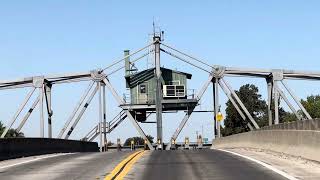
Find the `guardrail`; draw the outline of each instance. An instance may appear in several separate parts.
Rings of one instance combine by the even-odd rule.
[[[4,138],[0,140],[0,160],[3,160],[28,156],[47,154],[54,153],[82,152],[99,152],[98,144],[95,142],[88,142],[72,140],[59,139],[43,138]]]
[[[310,120],[300,120],[291,122],[287,122],[279,124],[274,124],[276,125],[262,127],[260,130],[320,130],[320,119],[312,119]]]

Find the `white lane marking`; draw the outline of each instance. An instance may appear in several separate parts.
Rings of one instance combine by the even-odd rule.
[[[66,155],[71,154],[75,154],[73,153],[65,153],[61,154],[57,154],[41,157],[40,157],[29,160],[17,163],[8,165],[6,166],[1,166],[0,169],[10,168],[11,167],[24,164],[36,161],[45,159],[54,157]]]
[[[252,161],[261,165],[277,173],[290,180],[298,180],[298,179],[286,173],[285,172],[275,168],[275,167],[272,166],[263,162],[247,156],[236,153],[231,151],[220,149],[215,149],[217,150],[233,154]]]

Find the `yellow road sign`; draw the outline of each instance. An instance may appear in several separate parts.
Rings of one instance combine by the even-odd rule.
[[[223,119],[223,114],[220,112],[218,112],[217,116],[216,114],[216,118],[218,121],[222,121]]]

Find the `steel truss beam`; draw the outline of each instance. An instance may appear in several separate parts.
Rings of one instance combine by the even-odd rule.
[[[154,45],[155,53],[154,51],[155,59],[155,65],[156,89],[156,95],[155,99],[156,107],[156,111],[157,131],[157,149],[162,149],[163,143],[163,138],[162,119],[162,96],[163,98],[162,91],[162,84],[161,80],[162,78],[162,74],[160,64],[160,37],[154,37],[154,41],[155,41]]]
[[[112,67],[117,64],[118,64],[128,58],[148,48],[152,45],[154,45],[155,42],[153,42],[144,47],[132,53],[131,53],[128,55],[119,60],[116,60],[115,62],[103,69],[102,69],[101,73],[107,69],[108,69]]]
[[[32,105],[29,109],[25,116],[24,117],[16,130],[18,132],[20,132],[26,122],[32,113],[35,108],[39,102],[40,100],[40,96],[38,96],[35,101],[34,101]]]
[[[233,98],[232,95],[225,86],[221,80],[218,81],[220,82],[218,82],[221,88],[230,101],[233,105],[241,117],[244,121],[245,123],[246,121],[248,127],[252,132],[253,128],[249,122],[248,123],[246,117],[243,113]]]
[[[218,79],[219,81],[217,74],[216,76],[213,81],[214,81],[213,86],[213,94],[214,100],[213,98],[214,102],[213,104],[214,106],[214,110],[215,114],[214,116],[215,128],[217,135],[214,137],[220,138],[221,136],[221,129],[220,122],[217,118],[217,116],[219,112],[219,88]]]
[[[47,82],[44,86],[44,90],[46,103],[46,107],[48,116],[48,138],[52,138],[52,117],[53,113],[52,108],[52,104],[51,99],[52,101],[51,94],[52,84],[47,84]]]
[[[243,110],[249,119],[256,129],[259,129],[260,128],[249,112],[242,102],[238,96],[232,88],[224,78],[221,78],[222,81],[226,86],[232,94],[235,99],[240,106]]]
[[[52,137],[51,123],[52,119],[51,98],[51,85],[56,84],[70,83],[84,81],[94,81],[98,82],[98,86],[103,87],[102,80],[109,88],[120,106],[123,106],[125,112],[135,127],[143,138],[147,139],[143,131],[137,122],[130,114],[129,109],[125,109],[125,102],[117,93],[113,88],[103,71],[110,68],[123,61],[127,58],[136,54],[154,45],[156,58],[156,72],[158,83],[161,87],[160,56],[160,50],[182,61],[210,73],[210,82],[206,82],[205,86],[201,90],[197,97],[198,101],[206,90],[211,81],[214,83],[214,89],[215,115],[218,111],[218,84],[222,88],[243,119],[246,120],[246,115],[255,128],[259,127],[241,101],[228,83],[224,80],[223,76],[236,76],[249,77],[266,78],[268,83],[268,109],[269,125],[272,125],[272,113],[271,109],[272,99],[272,94],[274,94],[275,118],[275,123],[279,123],[278,101],[281,96],[295,114],[301,118],[279,87],[278,82],[280,81],[302,111],[308,119],[312,118],[303,106],[299,100],[293,93],[283,80],[288,79],[320,80],[320,72],[295,71],[291,70],[260,69],[250,68],[242,68],[218,66],[213,66],[167,45],[163,44],[158,40],[155,41],[144,47],[117,61],[104,69],[81,73],[71,73],[59,75],[38,76],[6,81],[0,81],[0,90],[29,87],[33,88],[32,93],[27,95],[26,99],[20,106],[18,110],[1,136],[4,137],[7,132],[12,126],[36,89],[39,89],[39,97],[35,100],[30,109],[24,117],[18,128],[19,132],[35,107],[40,103],[40,136],[44,138],[44,116],[43,101],[45,97],[48,115],[48,137]],[[99,89],[99,122],[106,122],[105,98],[104,89],[101,96],[101,88],[97,87],[94,91],[87,102],[82,108],[71,128],[66,136],[68,138],[88,106],[95,94]],[[73,119],[89,93],[94,83],[93,82],[83,96],[67,121],[64,127],[59,133],[58,138],[61,138]],[[195,108],[192,108],[187,111],[179,127],[171,138],[176,139]],[[106,141],[106,130],[105,123],[103,129],[99,128],[101,138],[100,145],[102,145],[102,138],[101,133],[104,132],[104,141]],[[161,48],[160,45],[177,53],[182,56],[175,55],[171,52]],[[159,118],[162,113],[158,102],[157,110]],[[202,64],[202,67],[195,64],[189,60],[192,60]],[[205,68],[214,68],[214,74]],[[149,148],[153,149],[152,144],[148,141]],[[253,129],[250,123],[248,123],[248,128]],[[146,56],[146,54],[136,59],[138,60]],[[158,120],[158,128],[162,127]],[[275,78],[275,73],[281,76]],[[215,126],[219,128],[221,126],[215,123]],[[161,92],[156,96],[160,98]],[[118,70],[109,73],[112,74]],[[245,115],[241,110],[243,110]],[[161,137],[162,140],[162,132]]]
[[[33,94],[35,92],[36,88],[32,88],[32,90],[28,93],[26,97],[22,103],[19,107],[17,112],[15,113],[8,126],[6,126],[6,127],[2,134],[1,133],[1,138],[4,138],[8,131],[12,126],[20,114],[21,112],[24,108]]]
[[[208,73],[209,73],[211,72],[207,70],[197,65],[196,65],[193,63],[181,57],[174,54],[173,53],[163,49],[161,49],[161,51],[179,60],[184,62],[197,68]]]
[[[107,132],[106,127],[107,129],[106,125],[107,121],[106,123],[106,96],[105,85],[103,82],[102,91],[102,96],[103,100],[102,101],[103,105],[102,109],[103,107],[103,136],[104,134],[103,140],[104,146],[104,150],[107,151],[107,138],[106,134]]]
[[[60,138],[61,139],[66,130],[75,116],[81,106],[81,103],[82,105],[84,101],[87,97],[94,84],[93,80],[89,85],[85,91],[83,95],[80,99],[73,111],[66,122],[64,126],[61,130],[57,138]]]
[[[147,141],[147,144],[150,150],[154,150],[153,146],[152,145],[148,139],[146,135],[142,129],[139,125],[137,121],[134,119],[129,111],[124,109],[124,110],[127,115],[129,119],[140,135],[143,138]],[[103,81],[108,88],[111,92],[113,96],[118,103],[119,105],[124,104],[125,104],[125,102],[118,94],[111,84],[107,78],[106,76],[103,80]]]
[[[273,95],[272,97],[273,91],[273,83],[272,78],[266,78],[267,84],[268,101],[267,109],[268,111],[268,122],[270,127],[273,123],[271,122],[273,122],[272,109],[271,110],[272,106],[272,99]]]
[[[86,72],[88,73],[71,73],[59,75],[38,76],[24,78],[20,79],[12,80],[8,80],[0,81],[0,90],[9,89],[19,88],[28,87],[34,87],[34,81],[37,79],[39,79],[39,77],[44,79],[50,84],[54,84],[69,83],[83,81],[87,81],[92,79],[92,75],[91,72]]]
[[[277,84],[275,87],[278,92],[280,96],[285,102],[291,110],[295,115],[299,121],[300,120],[303,118],[298,114],[298,113],[290,102],[287,98],[285,94],[283,92],[279,87]]]
[[[308,119],[312,119],[308,112],[306,110],[301,103],[297,97],[284,81],[284,70],[273,70],[272,75],[273,87],[274,91],[274,95],[275,117],[275,121],[274,119],[275,124],[278,124],[279,122],[279,98],[282,97],[282,98],[286,103],[293,113],[294,113],[298,120],[301,120],[302,118],[298,113],[285,95],[285,94],[281,89],[279,86],[280,81],[282,84],[288,92],[290,96],[291,96],[302,111],[304,114]]]
[[[289,93],[296,103],[300,108],[304,114],[307,118],[308,119],[312,119],[312,117],[310,115],[303,106],[297,97],[294,93],[284,81],[282,80],[281,82],[285,88]]]
[[[72,133],[76,126],[80,120],[82,116],[91,102],[95,95],[99,89],[98,84],[91,94],[84,105],[83,104],[82,108],[79,113],[74,122],[70,128],[66,136],[65,135],[65,139],[68,139]]]
[[[98,100],[99,104],[99,126],[98,124],[99,130],[100,146],[100,152],[102,152],[103,148],[103,143],[104,145],[103,141],[102,130],[103,114],[103,110],[102,97],[102,87],[101,82],[97,82],[99,91],[99,102]]]
[[[277,91],[278,87],[278,85],[277,81],[274,81],[273,85],[274,91],[274,105],[275,109],[274,111],[275,115],[274,124],[279,124],[279,97],[280,99],[279,91]]]
[[[191,115],[195,107],[191,108],[193,109],[188,109],[188,110],[180,123],[178,127],[172,136],[171,140],[176,140],[178,137],[181,131],[184,127]],[[197,93],[196,99],[199,101],[205,92],[212,81],[214,77],[214,73],[211,73],[208,79],[202,87],[198,94]],[[171,145],[171,143],[168,143],[166,150],[170,149]]]

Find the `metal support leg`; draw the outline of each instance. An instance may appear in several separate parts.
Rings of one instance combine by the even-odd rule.
[[[273,84],[274,88],[274,101],[275,109],[274,111],[275,115],[274,124],[279,124],[279,91],[278,93],[277,88],[278,84],[277,81],[274,81],[274,86]]]
[[[220,127],[220,123],[217,119],[217,116],[219,112],[219,94],[217,93],[219,93],[218,89],[219,91],[218,87],[219,89],[218,85],[219,79],[215,78],[214,89],[214,106],[215,118],[214,118],[215,120],[217,133],[217,137],[220,138],[221,136]]]
[[[4,138],[8,131],[12,126],[18,117],[25,106],[28,102],[30,98],[34,92],[36,88],[33,88],[27,95],[22,104],[20,105],[18,110],[13,117],[10,122],[8,126],[6,126],[6,127],[2,134],[1,133],[1,138]]]
[[[81,110],[78,115],[73,124],[70,128],[66,136],[65,135],[65,139],[68,139],[76,126],[84,113],[87,108],[95,95],[96,94],[98,90],[98,86],[96,86],[96,87],[93,92],[92,92],[90,96],[86,102],[83,106]]]
[[[256,129],[260,129],[260,128],[256,122],[246,108],[238,96],[228,83],[222,78],[221,79],[226,86],[232,94],[238,103],[245,113]]]
[[[40,97],[39,95],[32,105],[24,117],[16,130],[18,132],[20,132],[27,120],[30,116],[33,111],[38,103],[39,103]]]
[[[40,109],[39,107],[40,111],[40,137],[44,138],[44,109],[43,105],[44,97],[44,85],[41,86],[43,87],[39,88],[40,98]]]
[[[51,95],[51,91],[52,85],[50,84],[48,84],[43,87],[45,87],[45,91],[43,92],[45,92],[46,104],[48,115],[48,138],[52,138],[52,114],[53,116],[52,110],[52,106],[51,108],[52,103],[51,98],[52,100]]]
[[[281,81],[283,85],[289,93],[300,108],[303,112],[307,118],[308,119],[312,119],[312,117],[310,115],[303,106],[297,97],[289,87],[284,81]]]
[[[162,117],[162,91],[161,78],[160,59],[160,37],[154,37],[155,43],[154,42],[155,50],[155,58],[156,72],[155,70],[156,78],[156,112],[157,130],[157,135],[158,149],[162,149],[163,144],[163,140]]]
[[[145,134],[142,129],[139,125],[137,121],[134,119],[129,111],[130,110],[124,110],[130,120],[142,138],[144,138],[147,142],[147,144],[150,150],[154,150],[153,146],[152,145]],[[119,105],[125,104],[125,101],[120,97],[111,84],[107,78],[104,78],[103,81],[108,88],[112,94],[114,98],[115,98]]]
[[[248,122],[247,121],[246,118],[246,117],[241,110],[237,104],[234,100],[230,92],[229,93],[227,89],[221,80],[219,80],[219,84],[221,88],[226,95],[237,111],[240,115],[241,117],[244,121],[245,122],[247,122],[247,125],[250,130],[252,131],[253,129],[252,125]]]
[[[74,109],[72,113],[66,122],[64,126],[61,130],[58,136],[58,137],[60,140],[67,129],[73,119],[81,106],[81,105],[84,101],[88,95],[94,84],[94,82],[90,82],[89,86],[88,87],[85,91],[85,92],[78,103]]]
[[[103,150],[103,144],[102,129],[102,118],[103,120],[102,113],[102,95],[101,82],[98,82],[99,96],[99,126],[98,124],[99,130],[100,146],[100,152],[104,151]]]
[[[216,108],[215,93],[215,80],[213,80],[212,83],[212,89],[213,95],[212,93],[213,100],[212,98],[213,102],[213,118],[214,116],[213,123],[213,139],[216,139],[217,135],[217,120],[215,108]]]
[[[103,89],[103,131],[104,139],[103,137],[104,142],[103,140],[104,144],[104,150],[107,151],[107,138],[106,133],[107,135],[106,126],[106,122],[107,124],[106,119],[106,96],[105,87],[104,83],[102,87]]]
[[[271,106],[272,108],[272,98],[273,88],[273,84],[272,79],[267,79],[267,83],[268,97],[268,118],[269,126],[273,125],[272,124],[272,119],[273,121]]]

